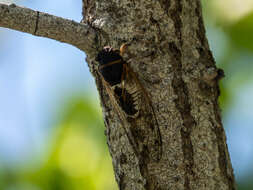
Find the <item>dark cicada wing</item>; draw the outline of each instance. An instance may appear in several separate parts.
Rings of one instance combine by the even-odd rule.
[[[111,105],[112,105],[118,116],[124,131],[133,149],[134,152],[138,157],[139,153],[139,152],[136,146],[135,140],[133,138],[130,128],[130,124],[127,119],[126,112],[124,111],[122,111],[122,103],[121,105],[122,99],[122,92],[119,88],[115,86],[115,87],[110,86],[110,84],[104,80],[104,79],[101,74],[99,74],[101,77],[102,82],[109,97]]]
[[[139,150],[141,152],[144,154],[150,155],[152,159],[156,160],[160,160],[162,153],[162,141],[159,126],[155,112],[150,98],[148,94],[142,85],[137,76],[135,72],[127,65],[126,71],[125,88],[127,93],[130,94],[133,100],[133,108],[138,111],[133,115],[128,114],[129,120],[128,120],[131,124],[131,132],[134,138],[137,145],[140,145]]]
[[[131,145],[137,155],[141,155],[148,156],[153,160],[158,160],[161,158],[162,150],[162,142],[159,127],[155,113],[152,104],[148,95],[146,91],[143,87],[136,75],[132,70],[128,64],[124,61],[119,52],[109,47],[105,47],[97,56],[97,61],[99,61],[99,73],[111,101],[112,105],[117,113]]]
[[[155,161],[159,161],[161,157],[162,153],[162,147],[161,136],[157,120],[151,104],[146,96],[146,94],[139,86],[135,79],[129,77],[133,74],[127,73],[125,80],[125,85],[122,84],[112,87],[102,78],[103,84],[105,88],[110,99],[110,101],[120,120],[123,128],[128,139],[134,151],[137,156],[142,155],[148,156]],[[124,87],[124,91],[122,91],[122,86]]]

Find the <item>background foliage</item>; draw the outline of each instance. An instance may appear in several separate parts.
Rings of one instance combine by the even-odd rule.
[[[0,190],[79,190],[83,189],[94,190],[100,190],[117,189],[114,178],[111,160],[107,147],[101,111],[94,82],[85,63],[85,55],[73,47],[50,40],[29,35],[1,28],[0,35],[0,106]],[[217,66],[225,70],[226,77],[221,81],[222,95],[219,100],[223,111],[223,121],[226,131],[228,144],[239,190],[253,189],[252,179],[253,175],[253,116],[252,111],[253,103],[252,99],[253,93],[253,67],[252,63],[253,57],[253,0],[215,0],[209,1],[203,0],[203,12],[210,45],[216,60]],[[63,2],[59,0],[28,1],[16,1],[17,4],[78,21],[81,21],[81,1],[75,1],[67,0]]]

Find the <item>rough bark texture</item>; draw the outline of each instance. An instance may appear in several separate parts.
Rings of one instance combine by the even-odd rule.
[[[156,1],[146,0],[98,0],[83,0],[83,22],[88,24],[97,30],[100,34],[96,45],[97,51],[107,44],[118,49],[123,42],[130,42],[129,53],[131,55],[128,61],[152,99],[162,137],[162,146],[163,152],[162,157],[158,162],[142,155],[135,154],[122,127],[117,114],[112,105],[97,73],[97,64],[94,60],[94,56],[89,54],[87,59],[91,71],[95,76],[101,100],[106,128],[107,141],[112,158],[116,179],[120,190],[205,190],[216,190],[235,189],[234,178],[219,110],[218,101],[219,92],[218,81],[223,72],[216,68],[214,60],[206,39],[199,0],[160,0]]]

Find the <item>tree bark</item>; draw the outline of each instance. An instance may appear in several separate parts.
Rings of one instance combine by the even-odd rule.
[[[106,129],[107,140],[113,163],[116,179],[120,190],[213,190],[235,190],[235,181],[226,143],[226,139],[221,120],[221,116],[218,103],[219,91],[218,81],[223,75],[222,70],[217,69],[205,35],[205,31],[202,18],[200,0],[160,0],[156,1],[144,0],[83,0],[83,24],[78,23],[50,15],[19,7],[13,4],[9,6],[0,4],[0,26],[6,27],[36,35],[50,38],[76,46],[87,54],[87,60],[90,70],[95,78],[101,101]],[[161,156],[157,160],[155,153],[156,145],[149,142],[157,142],[152,132],[152,126],[148,117],[137,121],[133,127],[131,122],[122,123],[113,103],[109,97],[98,71],[98,63],[94,59],[106,44],[118,49],[121,44],[125,42],[129,43],[126,60],[137,76],[151,100],[153,109],[158,123],[161,136],[161,142],[158,146],[162,149]],[[138,152],[134,148],[133,143],[138,144]],[[128,133],[125,128],[130,129],[130,137]]]
[[[222,124],[218,102],[219,90],[218,82],[223,74],[222,70],[216,68],[215,63],[206,38],[201,9],[200,0],[165,0],[153,1],[141,0],[137,1],[131,0],[83,0],[83,22],[96,29],[100,34],[96,47],[101,50],[103,46],[108,45],[118,49],[122,43],[126,42],[131,44],[128,50],[130,55],[129,64],[137,74],[139,79],[151,98],[158,121],[162,139],[162,156],[160,160],[155,160],[145,154],[136,155],[127,134],[123,129],[122,125],[97,72],[97,64],[94,60],[94,56],[87,55],[87,60],[91,71],[95,77],[102,104],[108,145],[112,158],[116,179],[120,190],[173,190],[191,190],[195,189],[202,190],[216,190],[235,189],[234,177],[226,143],[226,138]],[[137,132],[134,139],[141,143],[142,134]],[[143,148],[147,144],[143,140]]]

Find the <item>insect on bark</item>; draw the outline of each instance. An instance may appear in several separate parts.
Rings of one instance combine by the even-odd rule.
[[[150,99],[146,91],[139,80],[136,73],[131,68],[128,63],[124,60],[122,56],[127,45],[123,44],[119,50],[113,48],[109,46],[105,46],[98,54],[96,59],[99,63],[98,71],[113,107],[117,113],[130,143],[133,147],[134,151],[137,156],[144,156],[156,161],[160,160],[162,153],[162,143],[160,131],[156,116]]]

